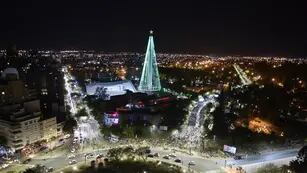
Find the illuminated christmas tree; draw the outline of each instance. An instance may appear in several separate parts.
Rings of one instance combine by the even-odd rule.
[[[149,38],[146,52],[145,59],[143,66],[142,74],[139,86],[138,90],[146,92],[157,91],[159,91],[161,88],[160,79],[158,69],[155,50],[154,46],[153,35],[153,31],[150,31],[150,35]]]

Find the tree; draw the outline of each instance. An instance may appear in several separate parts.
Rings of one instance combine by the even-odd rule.
[[[71,107],[67,104],[65,107],[66,112],[70,114]]]
[[[90,163],[90,167],[93,168],[95,168],[96,163],[95,160],[92,160]]]
[[[123,130],[122,134],[126,137],[129,138],[133,138],[135,136],[134,129],[133,127],[124,127]]]
[[[99,162],[98,165],[98,169],[100,169],[104,167],[104,163],[103,162]]]
[[[268,164],[263,167],[257,169],[256,173],[285,173],[287,172],[287,168],[286,166],[278,167],[276,165],[272,164]]]
[[[149,149],[149,147],[139,147],[141,148],[137,148],[135,151],[136,155],[140,157],[138,158],[140,158],[144,161],[146,161],[147,158],[146,151],[150,150]]]
[[[78,111],[75,115],[77,117],[88,116],[88,114],[85,108],[82,108],[82,109]]]
[[[36,167],[26,169],[23,173],[44,173],[45,171],[45,167],[41,165],[37,164],[39,165],[34,166]]]
[[[64,126],[63,127],[63,131],[66,133],[71,133],[69,134],[73,133],[73,130],[76,126],[77,128],[77,122],[74,118],[70,117],[68,117],[68,118],[65,122]]]
[[[123,153],[123,149],[121,148],[113,148],[109,150],[108,149],[107,156],[112,160],[119,161],[120,159],[121,157],[122,159]]]
[[[0,136],[0,145],[5,146],[7,145],[7,138],[4,136]]]
[[[133,147],[129,146],[127,148],[126,146],[123,150],[123,154],[125,154],[126,155],[128,159],[133,160],[134,158],[134,151]]]
[[[290,169],[295,172],[298,173],[302,173],[306,172],[307,168],[307,146],[304,146],[303,148],[299,150],[298,155],[296,159],[296,160],[291,161],[290,164]]]

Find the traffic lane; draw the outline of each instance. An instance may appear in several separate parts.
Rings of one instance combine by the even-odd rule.
[[[82,153],[74,154],[76,156],[73,158],[69,159],[68,157],[74,153],[68,154],[60,157],[59,157],[48,160],[50,161],[41,162],[41,164],[46,166],[47,167],[53,167],[54,169],[58,169],[62,168],[66,166],[69,166],[69,161],[76,160],[78,164],[79,163],[85,162],[87,163],[95,159],[98,154],[104,154],[104,156],[107,152],[107,151],[100,149],[98,150],[86,153]],[[89,154],[90,153],[94,155],[95,156],[86,159],[85,156],[85,154]],[[71,166],[73,166],[72,164]]]
[[[227,162],[231,164],[242,165],[251,164],[268,161],[276,160],[286,158],[294,157],[297,155],[298,149],[293,149],[289,150],[277,151],[273,153],[269,153],[258,155],[249,156],[245,159],[239,160],[231,160]]]
[[[203,171],[207,171],[216,170],[220,168],[220,166],[215,162],[211,160],[205,159],[197,156],[193,156],[176,152],[175,153],[171,151],[167,150],[152,149],[152,153],[159,153],[159,159],[163,161],[167,160],[168,159],[163,159],[163,156],[171,154],[174,154],[178,157],[174,158],[170,158],[169,160],[172,160],[175,164],[175,161],[174,160],[178,158],[179,159],[182,161],[182,165],[189,167],[188,163],[191,161],[194,161],[195,165],[194,166],[190,166],[190,168],[200,172]]]
[[[100,154],[106,155],[107,151],[106,149],[99,149],[86,153],[92,153],[94,156],[85,160],[85,156],[84,153],[82,153],[74,154],[75,158],[70,159],[68,158],[72,153],[63,153],[63,155],[57,157],[46,159],[47,160],[41,159],[34,159],[29,163],[34,165],[39,164],[44,165],[47,167],[52,167],[56,170],[61,169],[68,166],[75,166],[73,165],[69,165],[69,161],[74,160],[76,160],[78,164],[84,162],[88,163],[96,158],[97,155]],[[158,152],[160,156],[158,159],[162,161],[166,161],[175,163],[173,158],[169,160],[166,160],[162,158],[164,155],[173,154],[177,155],[176,159],[177,158],[178,158],[182,160],[182,165],[189,167],[188,163],[191,161],[194,161],[195,165],[190,167],[190,168],[200,172],[203,171],[217,170],[220,168],[219,167],[214,161],[201,158],[196,156],[192,156],[185,154],[184,154],[177,152],[175,153],[171,151],[167,150],[156,149],[152,149],[152,153]]]

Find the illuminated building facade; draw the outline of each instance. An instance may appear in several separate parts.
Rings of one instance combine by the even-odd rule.
[[[106,126],[110,126],[119,124],[119,114],[116,112],[105,112],[104,115],[104,123]]]
[[[118,95],[122,95],[126,94],[127,90],[131,91],[132,92],[136,92],[136,89],[132,83],[128,80],[121,80],[123,81],[105,82],[94,82],[86,85],[86,89],[87,95],[96,95],[97,93],[97,89],[102,88],[103,90],[104,88],[106,93],[105,94],[109,97]]]
[[[147,47],[144,64],[143,63],[143,68],[140,82],[139,87],[138,86],[139,91],[148,92],[155,91],[159,91],[161,88],[160,79],[158,69],[158,65],[157,63],[155,50],[153,38],[153,31],[150,31],[150,34]]]

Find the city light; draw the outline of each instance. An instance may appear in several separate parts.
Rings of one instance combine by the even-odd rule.
[[[44,2],[25,5],[12,1],[2,1],[1,8],[2,25],[0,31],[0,172],[22,173],[31,172],[74,172],[78,173],[97,172],[151,173],[156,172],[188,173],[213,172],[245,173],[254,172],[286,172],[300,173],[307,171],[307,72],[306,25],[305,6],[287,4],[279,10],[280,2],[263,4],[259,2],[251,3],[206,1],[205,5],[188,1],[184,3],[161,2],[156,1],[145,3],[123,1],[65,2],[52,4]]]

